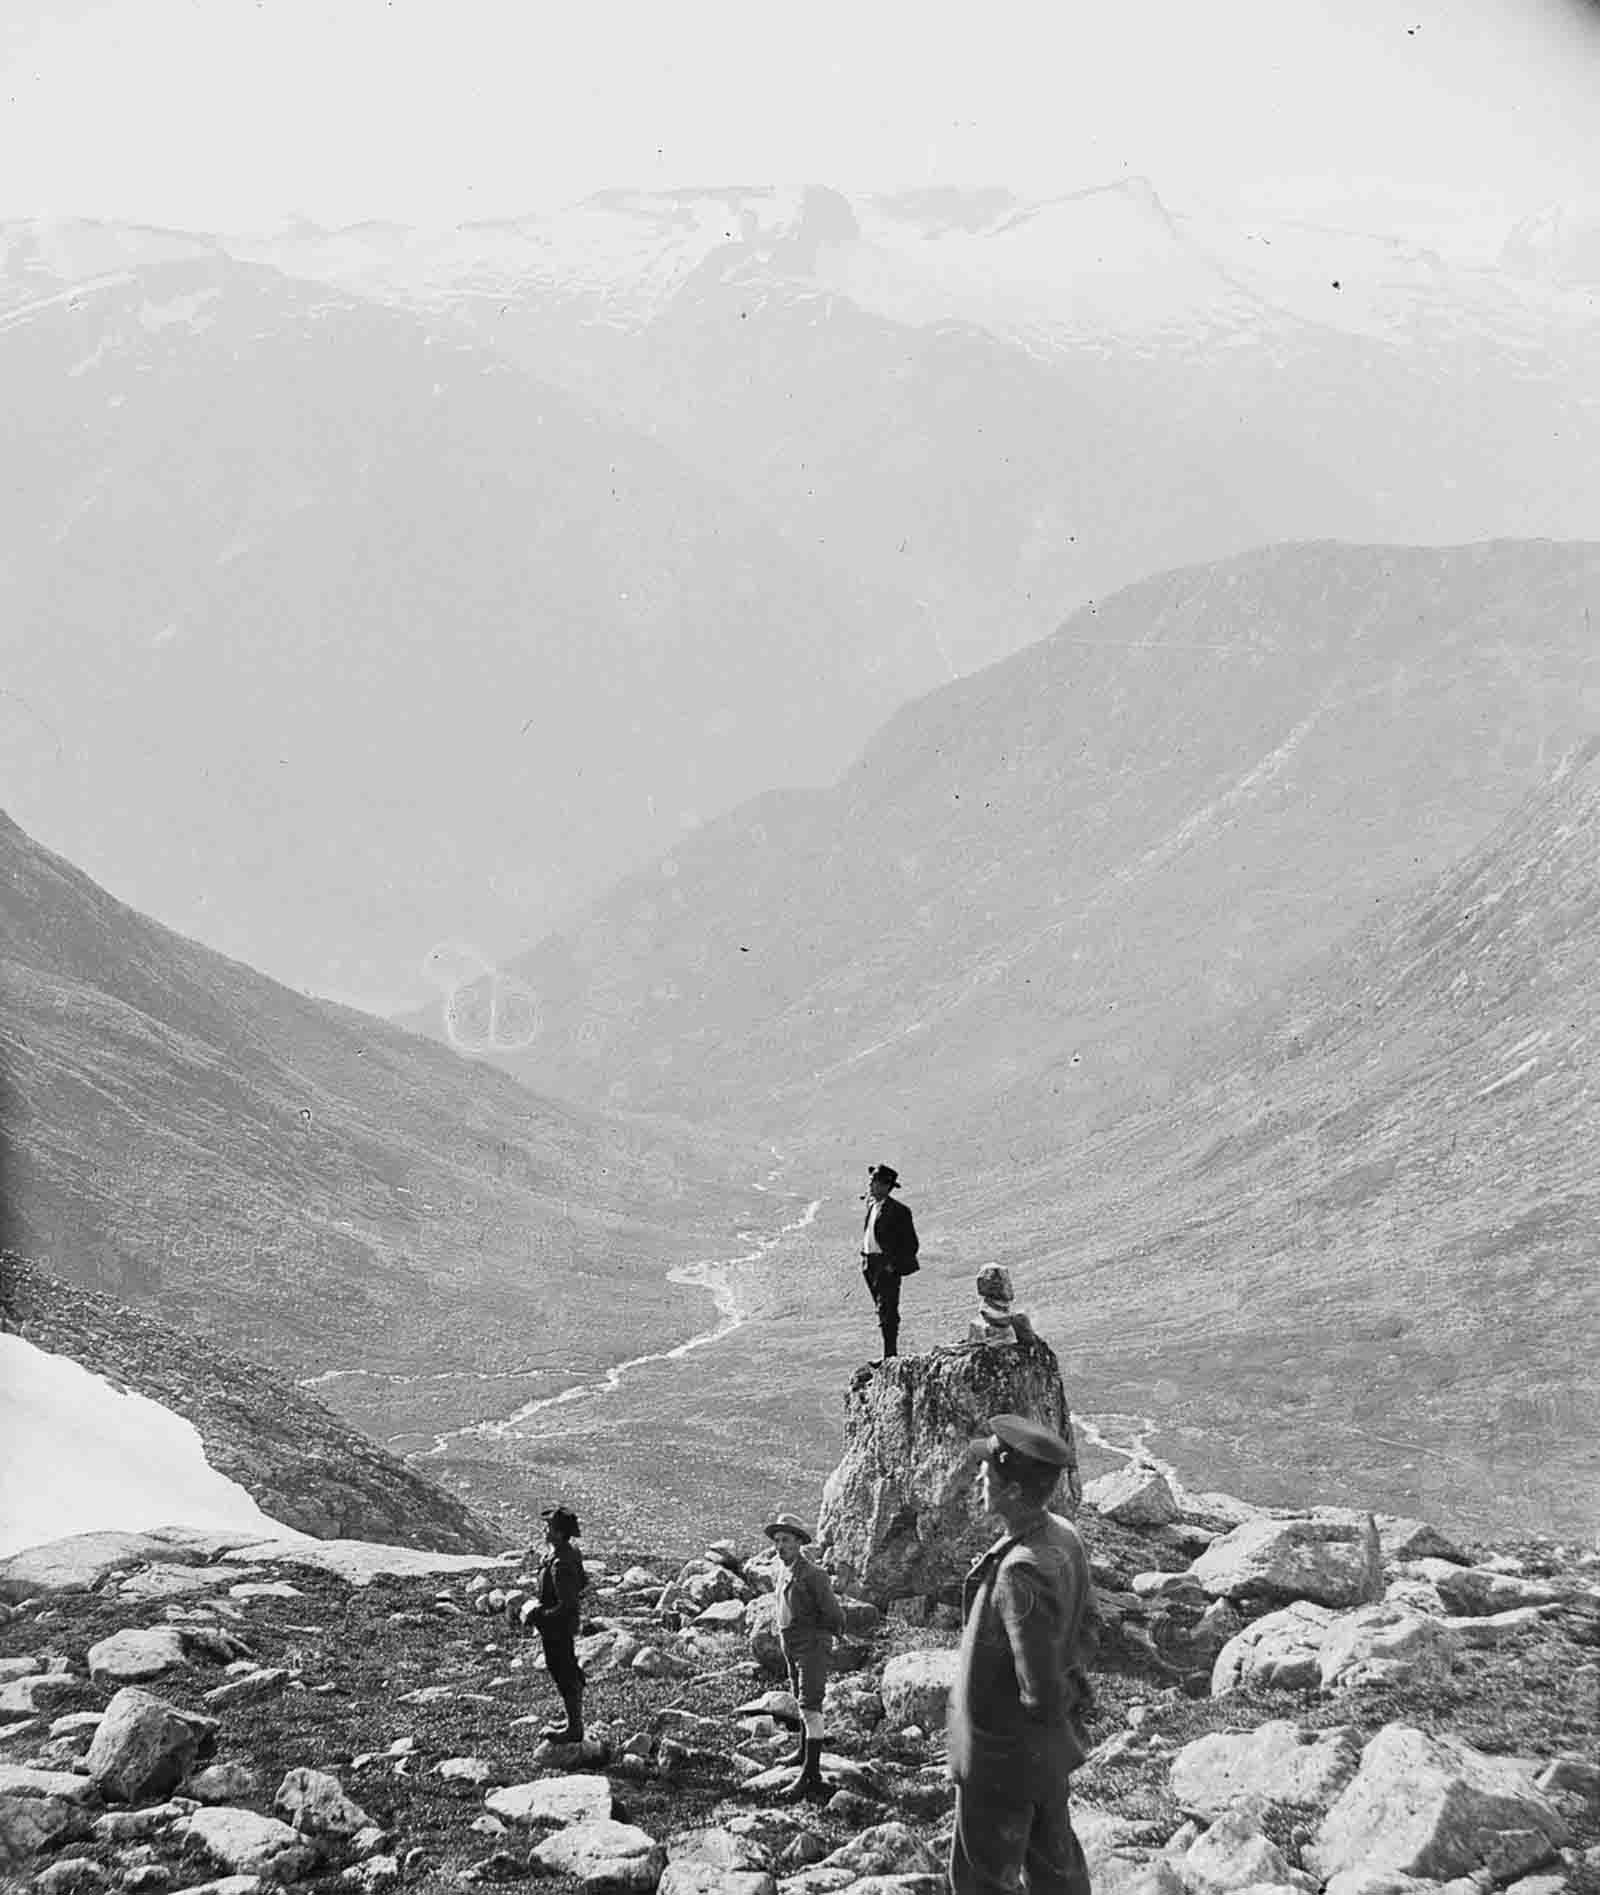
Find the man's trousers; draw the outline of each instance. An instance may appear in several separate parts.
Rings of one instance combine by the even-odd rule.
[[[876,1307],[885,1359],[897,1355],[897,1344],[900,1322],[899,1304],[901,1279],[894,1267],[882,1256],[863,1257],[863,1271]]]
[[[1028,1803],[1003,1802],[970,1785],[958,1786],[949,1868],[951,1895],[1014,1895],[1023,1888],[1031,1895],[1092,1895],[1085,1858],[1071,1826],[1065,1780],[1058,1793],[1043,1801]]]

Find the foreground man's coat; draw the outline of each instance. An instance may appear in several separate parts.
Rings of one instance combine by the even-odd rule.
[[[963,1588],[964,1630],[948,1719],[948,1769],[959,1794],[950,1872],[956,1895],[979,1895],[1016,1885],[1020,1869],[1032,1895],[1088,1895],[1089,1879],[1067,1815],[1069,1774],[1086,1756],[1085,1721],[1093,1705],[1086,1665],[1097,1632],[1097,1613],[1086,1551],[1072,1523],[1041,1508],[974,1563]]]

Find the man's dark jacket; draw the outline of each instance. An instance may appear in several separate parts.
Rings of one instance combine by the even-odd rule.
[[[1093,1702],[1086,1667],[1097,1631],[1098,1615],[1086,1551],[1073,1524],[1042,1508],[1017,1534],[1004,1537],[974,1564],[964,1584],[964,1632],[948,1717],[948,1762],[951,1779],[971,1794],[1005,1804],[1040,1802],[1060,1793],[1067,1776],[1085,1757],[1084,1721]]]
[[[910,1208],[889,1195],[880,1205],[874,1231],[875,1238],[884,1259],[898,1275],[908,1274],[917,1269],[918,1240]],[[863,1243],[870,1210],[870,1205],[863,1221]]]

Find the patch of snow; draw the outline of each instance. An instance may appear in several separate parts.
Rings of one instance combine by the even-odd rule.
[[[168,1525],[260,1532],[264,1538],[300,1538],[264,1513],[248,1493],[208,1464],[201,1437],[191,1423],[143,1395],[121,1391],[68,1357],[47,1353],[18,1335],[0,1334],[0,1516],[0,1557],[74,1534],[102,1530],[145,1531]]]

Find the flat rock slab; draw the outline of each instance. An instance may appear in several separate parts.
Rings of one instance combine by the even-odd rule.
[[[1449,1677],[1462,1642],[1443,1619],[1414,1611],[1399,1602],[1378,1601],[1337,1617],[1328,1628],[1318,1656],[1319,1680],[1323,1691],[1370,1685],[1416,1685],[1439,1682]]]
[[[286,1535],[272,1540],[251,1542],[237,1548],[240,1560],[252,1564],[292,1564],[323,1570],[361,1588],[382,1576],[421,1577],[442,1574],[477,1573],[492,1569],[503,1570],[499,1556],[448,1554],[354,1540],[321,1540]]]
[[[42,1797],[81,1802],[95,1795],[94,1783],[86,1776],[72,1771],[58,1771],[0,1764],[0,1795]]]
[[[606,1776],[579,1774],[509,1786],[490,1792],[485,1799],[486,1808],[504,1821],[516,1825],[551,1823],[568,1825],[610,1818],[613,1791]]]
[[[63,1672],[36,1672],[13,1678],[0,1685],[0,1721],[13,1721],[31,1716],[77,1691],[78,1681],[71,1674]]]
[[[92,1646],[87,1655],[88,1673],[95,1682],[121,1685],[148,1681],[185,1666],[187,1662],[184,1640],[175,1626],[165,1625],[141,1629],[128,1628],[114,1633]]]
[[[244,1544],[251,1536],[241,1533],[213,1532],[179,1528],[165,1528],[147,1532],[104,1531],[75,1535],[23,1550],[0,1562],[0,1600],[10,1601],[53,1593],[92,1591],[114,1570],[153,1564],[208,1564]]]

